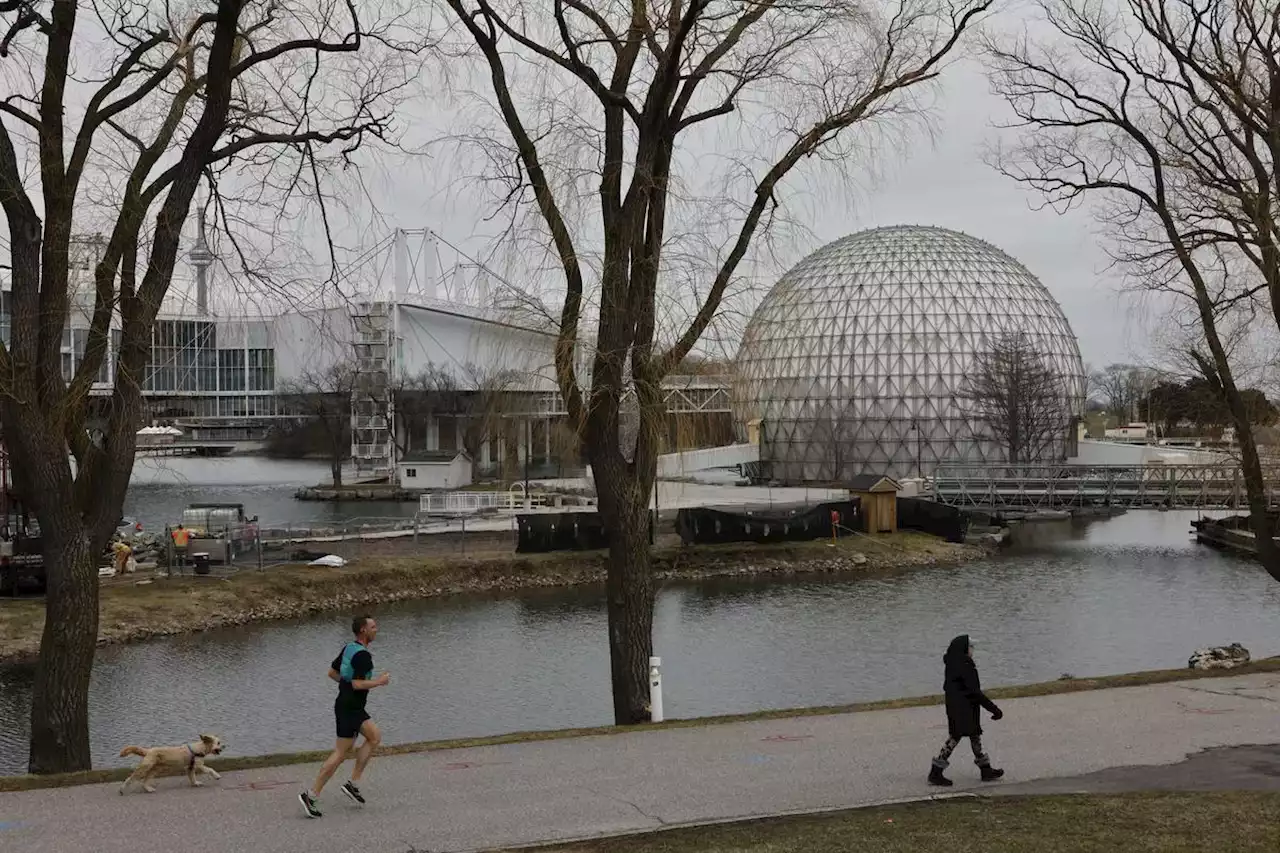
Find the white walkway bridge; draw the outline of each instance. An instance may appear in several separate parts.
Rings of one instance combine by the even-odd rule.
[[[427,493],[420,497],[419,514],[425,516],[469,516],[484,513],[509,513],[552,510],[556,511],[593,510],[594,505],[554,506],[552,496],[535,492],[526,496],[522,483],[517,482],[507,491],[462,491]],[[706,470],[730,468],[759,459],[759,448],[757,444],[744,443],[661,455],[658,460],[658,477],[660,481],[674,479]],[[693,501],[692,505],[716,501],[705,492],[712,491],[723,501],[724,488],[708,487],[701,490],[679,488],[679,484],[660,484],[669,486],[681,495],[674,502]],[[746,498],[748,502],[756,502],[759,498],[754,489],[745,491],[730,489],[728,495],[730,500]],[[590,468],[581,484],[586,487],[592,487]],[[696,493],[696,497],[685,498],[686,491]],[[672,501],[663,502],[658,503],[672,509]]]
[[[934,490],[937,501],[951,506],[987,509],[1063,509],[1088,506],[1142,509],[1205,508],[1241,508],[1247,505],[1243,474],[1237,465],[1058,465],[979,466],[941,465],[935,473]],[[1280,466],[1271,465],[1263,472],[1271,505],[1280,505]]]

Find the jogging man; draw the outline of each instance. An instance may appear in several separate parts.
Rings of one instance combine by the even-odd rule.
[[[308,817],[318,818],[323,815],[316,804],[322,789],[345,760],[358,735],[363,735],[364,741],[356,752],[356,763],[350,778],[340,789],[355,803],[364,804],[365,800],[357,785],[375,750],[380,743],[380,731],[365,709],[368,691],[389,684],[390,676],[385,672],[373,679],[373,659],[368,647],[377,635],[377,622],[370,616],[357,616],[351,624],[355,640],[347,644],[331,665],[327,676],[339,684],[339,692],[335,702],[336,740],[334,749],[321,768],[312,789],[299,793],[299,799]]]

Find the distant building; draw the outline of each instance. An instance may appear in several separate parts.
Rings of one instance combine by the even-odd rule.
[[[969,385],[983,355],[1003,333],[1022,332],[1061,385],[1062,430],[1042,452],[1044,463],[1063,459],[1071,448],[1072,418],[1084,411],[1084,371],[1075,335],[1054,296],[1027,268],[995,246],[969,235],[937,227],[896,226],[872,229],[849,235],[815,251],[782,276],[751,315],[737,356],[733,403],[738,422],[759,438],[761,468],[780,482],[844,481],[866,472],[893,478],[928,475],[943,463],[993,464],[1006,460],[1009,451],[976,416]]]
[[[420,450],[406,452],[397,462],[400,484],[404,489],[445,490],[462,488],[472,484],[472,461],[465,451],[425,451]]]
[[[436,298],[434,288],[411,290],[402,281],[353,298],[334,293],[274,312],[242,294],[218,294],[209,276],[215,257],[200,232],[189,255],[194,277],[186,280],[181,269],[154,325],[150,358],[141,382],[144,400],[143,423],[176,426],[193,442],[261,441],[273,425],[299,418],[279,391],[308,373],[319,374],[341,362],[353,366],[362,379],[351,406],[352,455],[357,477],[386,477],[396,472],[398,450],[459,453],[470,438],[477,472],[502,475],[522,474],[527,458],[546,466],[577,441],[565,438],[567,413],[557,385],[554,366],[555,324],[527,305],[528,295],[490,293],[486,284],[474,299]],[[732,439],[727,378],[712,376],[667,376],[663,386],[669,417],[669,443],[698,447],[710,434]],[[90,274],[105,243],[96,235],[73,240],[73,294],[61,346],[62,374],[69,381],[85,358],[94,303]],[[430,405],[428,414],[412,420],[394,415],[391,397],[429,369],[449,387],[441,390],[456,399],[483,396],[488,400],[477,439],[476,416]],[[112,321],[107,354],[90,392],[104,398],[112,391],[121,339],[119,316]],[[0,281],[0,338],[7,346],[11,338],[11,291]],[[576,364],[580,384],[589,385],[591,362],[584,354]],[[403,231],[396,231],[395,250],[407,256]],[[141,443],[164,440],[143,432]],[[623,405],[634,409],[633,395]]]
[[[1108,440],[1133,440],[1144,441],[1154,439],[1156,435],[1154,426],[1143,422],[1132,422],[1121,426],[1105,429],[1104,438]]]

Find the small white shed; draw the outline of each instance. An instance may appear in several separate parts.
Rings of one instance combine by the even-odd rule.
[[[451,451],[408,451],[397,463],[397,471],[401,488],[429,490],[434,489],[455,489],[472,485],[472,460],[464,450]]]

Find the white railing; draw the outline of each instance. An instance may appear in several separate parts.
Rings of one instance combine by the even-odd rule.
[[[527,502],[524,495],[517,491],[491,491],[487,492],[452,492],[423,494],[420,498],[420,513],[435,515],[469,515],[481,512],[517,512],[542,503],[544,499],[540,496],[532,496]]]

